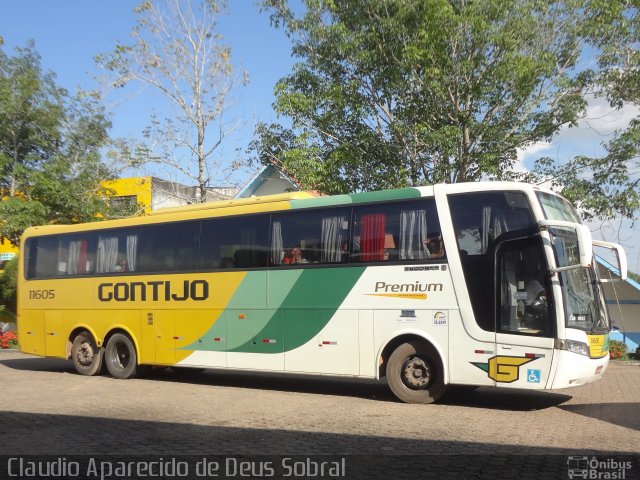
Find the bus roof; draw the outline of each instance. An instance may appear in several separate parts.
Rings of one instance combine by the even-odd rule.
[[[147,214],[151,216],[207,210],[211,210],[236,207],[259,204],[266,204],[278,202],[304,199],[317,197],[313,192],[300,191],[264,196],[215,201],[213,202],[200,203],[184,206],[165,208],[152,211]]]
[[[30,227],[24,232],[24,236],[83,231],[125,227],[135,225],[162,223],[169,221],[179,221],[221,216],[227,216],[305,208],[339,206],[363,203],[393,201],[433,195],[436,190],[444,190],[446,194],[493,190],[547,191],[545,189],[525,183],[513,182],[468,182],[470,183],[442,184],[431,186],[413,187],[367,192],[326,196],[304,191],[238,199],[233,199],[155,210],[143,216],[69,225],[60,224]]]

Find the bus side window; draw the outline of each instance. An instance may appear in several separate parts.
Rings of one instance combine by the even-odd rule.
[[[364,205],[356,207],[352,255],[355,262],[413,262],[422,260],[441,259],[445,257],[440,225],[434,200],[430,197],[415,200],[382,205]]]
[[[233,258],[229,257],[223,257],[219,265],[219,268],[224,269],[234,268],[234,262]]]
[[[314,264],[343,263],[348,262],[348,246],[350,218],[350,208],[336,208],[307,211],[291,212],[274,215],[271,231],[270,264],[274,266],[300,264]]]
[[[58,275],[83,275],[93,273],[95,265],[95,241],[93,235],[85,235],[77,236],[66,236],[61,238],[58,255]]]
[[[207,269],[256,268],[263,268],[267,266],[267,252],[269,225],[269,215],[247,215],[238,217],[206,219],[202,222],[202,234],[200,244],[200,267]]]
[[[32,237],[27,242],[27,278],[33,279],[36,278],[46,278],[55,276],[57,272],[57,266],[59,237],[49,236],[43,237]]]
[[[447,195],[467,289],[470,297],[476,323],[485,331],[494,331],[496,327],[496,314],[502,307],[495,305],[495,300],[500,294],[500,290],[496,291],[495,279],[500,270],[494,263],[494,250],[500,237],[506,233],[529,228],[535,224],[525,194],[520,192],[487,191]]]
[[[96,273],[124,273],[137,271],[138,242],[140,237],[138,229],[123,229],[110,231],[98,234],[96,265]]]

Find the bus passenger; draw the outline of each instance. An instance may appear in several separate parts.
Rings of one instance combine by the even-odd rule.
[[[430,237],[426,239],[425,243],[428,249],[431,258],[442,258],[445,256],[444,243],[443,245],[442,235],[437,235],[439,236]]]
[[[292,248],[289,252],[285,253],[282,263],[287,264],[291,264],[304,263],[304,260],[302,259],[300,247],[298,246]]]

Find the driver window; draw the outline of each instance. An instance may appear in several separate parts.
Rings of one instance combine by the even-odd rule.
[[[499,257],[500,279],[500,305],[497,331],[505,333],[511,333],[540,336],[552,336],[553,328],[548,294],[550,286],[544,274],[546,267],[542,248],[536,238],[518,241],[510,242],[500,249]]]

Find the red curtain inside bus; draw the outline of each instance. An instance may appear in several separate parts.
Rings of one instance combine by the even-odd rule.
[[[384,260],[385,226],[386,221],[385,214],[369,214],[361,216],[361,243],[360,262],[380,261]]]

